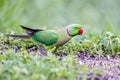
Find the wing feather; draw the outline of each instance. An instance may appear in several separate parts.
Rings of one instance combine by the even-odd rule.
[[[45,44],[47,46],[51,45],[57,42],[58,38],[59,38],[58,34],[52,31],[38,31],[40,32],[36,32],[32,37],[35,41]]]

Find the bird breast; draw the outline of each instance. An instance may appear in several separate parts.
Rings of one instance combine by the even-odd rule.
[[[58,41],[54,44],[52,45],[58,47],[64,44],[69,41],[72,37],[68,35],[66,28],[61,28],[63,29],[56,30],[56,32],[59,36]]]

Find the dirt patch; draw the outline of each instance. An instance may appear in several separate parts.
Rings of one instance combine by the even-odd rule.
[[[77,58],[77,63],[78,61],[79,65],[86,65],[88,67],[93,67],[97,69],[98,68],[102,71],[97,75],[96,76],[94,79],[97,80],[120,80],[120,54],[116,54],[112,56],[100,56],[96,54],[91,55],[88,53],[87,52],[85,53],[81,51],[80,51],[76,54]],[[94,71],[90,73],[89,72],[88,77],[90,77],[92,74],[93,76]],[[87,80],[91,80],[91,78],[87,78],[89,79]]]

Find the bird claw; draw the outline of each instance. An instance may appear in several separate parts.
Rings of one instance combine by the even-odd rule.
[[[44,47],[40,45],[37,45],[37,46],[39,50],[40,56],[47,56],[47,53]]]

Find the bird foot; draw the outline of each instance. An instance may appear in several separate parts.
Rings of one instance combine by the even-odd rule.
[[[47,53],[44,47],[40,45],[37,45],[37,46],[39,50],[40,56],[47,56]]]

